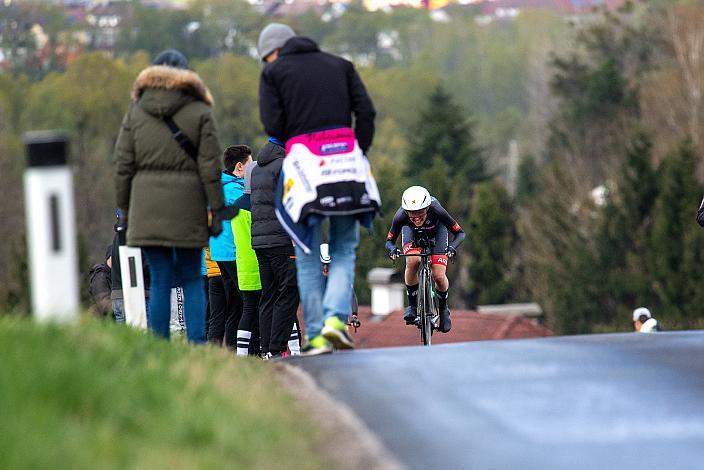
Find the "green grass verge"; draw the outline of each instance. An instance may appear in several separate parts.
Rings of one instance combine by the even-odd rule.
[[[255,359],[241,359],[215,347],[194,347],[178,342],[167,343],[127,327],[91,320],[72,326],[39,325],[28,320],[0,318],[0,468],[145,469],[245,468],[250,469],[296,468],[317,469],[332,466],[316,452],[316,442],[320,442],[301,407],[273,378],[270,365]]]

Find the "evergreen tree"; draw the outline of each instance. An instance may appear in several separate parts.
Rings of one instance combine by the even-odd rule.
[[[704,295],[700,286],[704,275],[704,256],[701,251],[704,246],[704,231],[693,221],[701,197],[702,189],[695,178],[696,157],[690,142],[681,145],[677,152],[667,157],[662,163],[660,174],[660,191],[654,207],[652,228],[649,234],[645,263],[649,273],[650,287],[658,300],[657,317],[663,319],[666,327],[687,327],[694,324],[704,302]]]
[[[655,199],[658,193],[657,176],[652,164],[652,145],[648,136],[639,132],[626,150],[626,157],[617,176],[606,206],[603,210],[598,237],[598,252],[597,267],[604,275],[599,278],[600,290],[604,303],[601,322],[616,325],[621,324],[635,304],[650,304],[654,299],[647,287],[647,273],[644,267],[645,244],[651,224],[651,215]]]
[[[473,126],[461,106],[456,103],[453,97],[439,85],[429,97],[426,107],[420,111],[417,122],[409,136],[409,150],[406,171],[409,176],[418,179],[420,183],[426,183],[424,169],[433,164],[435,159],[439,158],[444,167],[444,174],[447,182],[457,176],[466,185],[483,180],[486,176],[485,166],[482,153],[475,141]]]
[[[516,184],[516,189],[515,200],[518,206],[524,203],[536,194],[538,189],[537,181],[537,177],[539,169],[534,157],[529,155],[523,157],[520,162],[518,168],[518,172]]]
[[[514,243],[514,219],[513,210],[508,193],[502,184],[494,179],[477,185],[471,202],[472,212],[470,219],[468,243],[472,256],[469,272],[472,285],[470,296],[480,304],[495,304],[510,301],[512,294],[512,287],[510,277],[511,254]]]
[[[623,11],[619,13],[605,13],[601,21],[590,22],[580,26],[575,38],[575,44],[566,56],[553,56],[551,63],[554,72],[550,82],[552,93],[559,103],[558,110],[551,122],[548,146],[549,158],[573,165],[576,158],[583,167],[584,177],[593,186],[601,184],[611,173],[623,147],[628,144],[631,129],[635,126],[640,116],[639,93],[643,74],[652,68],[652,49],[657,37],[654,32],[635,21],[633,12]]]
[[[595,234],[598,227],[599,209],[587,192],[575,190],[575,178],[564,166],[553,162],[545,167],[540,176],[540,186],[545,189],[529,201],[523,209],[518,228],[521,238],[520,252],[522,257],[522,286],[534,301],[540,303],[545,312],[548,327],[559,334],[589,333],[599,320],[602,307],[598,281],[602,274],[597,265],[598,253]]]
[[[434,197],[438,199],[462,227],[467,225],[470,212],[470,203],[473,185],[486,178],[485,164],[480,148],[476,145],[473,126],[462,109],[442,87],[437,87],[431,94],[425,107],[420,113],[409,137],[409,147],[406,163],[407,181],[411,184],[425,186]],[[469,286],[467,282],[467,270],[470,258],[466,243],[460,249],[460,256],[456,264],[448,268],[448,274],[453,280],[454,299],[458,299],[455,305],[460,306],[466,302],[469,292]]]

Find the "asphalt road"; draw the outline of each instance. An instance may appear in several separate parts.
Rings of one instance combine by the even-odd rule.
[[[319,385],[340,401],[346,402],[402,463],[414,469],[704,469],[704,331],[647,334],[615,334],[450,344],[434,346],[359,350],[309,358],[291,358],[287,362],[308,371]]]

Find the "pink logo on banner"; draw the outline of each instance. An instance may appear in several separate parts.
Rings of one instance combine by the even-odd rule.
[[[338,128],[301,135],[294,137],[286,142],[286,153],[288,154],[294,144],[303,144],[313,154],[319,156],[326,156],[337,155],[350,152],[354,149],[355,141],[355,135],[353,129],[349,128]]]

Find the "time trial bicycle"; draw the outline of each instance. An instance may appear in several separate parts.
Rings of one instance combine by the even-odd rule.
[[[434,330],[438,329],[439,317],[438,299],[434,289],[431,265],[432,249],[434,245],[434,240],[428,240],[421,238],[413,243],[412,247],[421,249],[420,253],[411,253],[399,255],[399,257],[409,257],[416,256],[421,258],[421,262],[418,269],[419,281],[417,308],[417,315],[415,323],[419,329],[422,343],[427,346],[432,345],[432,335]]]

